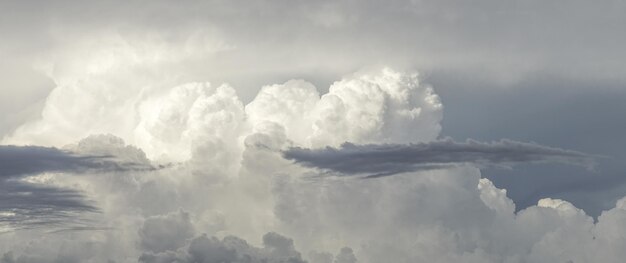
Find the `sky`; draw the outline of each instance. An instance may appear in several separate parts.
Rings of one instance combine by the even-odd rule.
[[[626,240],[626,65],[625,2],[618,0],[442,1],[420,0],[374,1],[22,1],[0,0],[0,263],[79,262],[276,262],[342,263],[417,262],[622,262]]]

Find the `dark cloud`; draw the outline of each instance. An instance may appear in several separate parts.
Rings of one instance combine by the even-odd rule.
[[[8,226],[12,229],[26,229],[40,227],[52,227],[65,225],[82,226],[88,226],[91,222],[79,216],[81,214],[87,212],[99,212],[99,209],[92,204],[81,192],[75,190],[49,186],[44,186],[36,184],[5,180],[0,182],[0,225]]]
[[[9,226],[13,229],[22,229],[46,226],[46,227],[68,225],[75,227],[91,227],[89,221],[79,216],[84,212],[99,212],[98,208],[79,191],[46,184],[38,183],[23,179],[28,176],[44,173],[84,173],[109,172],[135,170],[150,170],[154,169],[150,164],[122,160],[112,155],[85,155],[55,148],[36,146],[22,146],[0,145],[0,225]]]
[[[47,172],[83,172],[94,169],[101,170],[122,170],[129,169],[139,164],[129,163],[119,163],[106,159],[113,157],[108,155],[96,156],[84,156],[67,151],[54,148],[35,146],[24,146],[0,145],[0,177],[5,178],[36,174]]]
[[[370,178],[391,175],[404,172],[437,169],[456,166],[469,163],[483,167],[509,167],[518,163],[559,163],[583,166],[591,170],[595,164],[594,157],[580,152],[549,147],[533,143],[527,143],[503,139],[497,142],[488,143],[471,140],[464,142],[455,142],[451,138],[427,143],[409,144],[356,145],[349,143],[345,143],[339,148],[306,149],[297,147],[286,150],[283,154],[285,158],[308,167],[312,167],[348,175],[366,175]]]

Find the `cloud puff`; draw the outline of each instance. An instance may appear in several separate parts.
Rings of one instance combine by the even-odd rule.
[[[134,129],[126,133],[129,139],[144,149],[152,159],[168,161],[187,161],[195,155],[203,155],[202,159],[212,155],[215,161],[229,162],[236,159],[233,154],[238,151],[235,141],[242,130],[244,122],[244,114],[243,105],[237,96],[236,91],[230,86],[225,84],[214,88],[208,83],[187,83],[173,88],[164,94],[154,95],[139,103],[139,121]],[[217,151],[215,147],[222,149]]]
[[[262,87],[255,99],[246,106],[246,113],[251,123],[256,126],[263,125],[262,122],[271,122],[279,124],[285,128],[286,135],[293,140],[300,144],[308,144],[308,140],[307,136],[311,134],[313,128],[312,124],[315,116],[312,111],[320,101],[320,96],[318,91],[311,83],[301,80],[291,80],[283,84],[272,85]]]
[[[456,142],[451,139],[447,139],[427,143],[407,144],[356,145],[349,143],[342,144],[341,148],[306,149],[302,148],[291,148],[284,151],[284,157],[306,166],[313,167],[348,175],[363,174],[369,177],[377,177],[395,174],[404,172],[446,168],[470,163],[480,167],[501,166],[507,166],[522,163],[547,163],[552,162],[585,166],[589,169],[593,168],[594,163],[593,156],[584,153],[539,145],[540,144],[519,142],[505,139],[498,142],[485,143],[472,140],[464,142]]]
[[[377,141],[402,142],[428,141],[436,138],[441,129],[439,123],[442,116],[442,106],[438,97],[431,88],[420,84],[416,73],[403,73],[384,68],[380,73],[358,73],[334,83],[330,88],[328,93],[322,96],[315,110],[316,118],[311,142],[313,146],[317,147],[329,145],[338,145],[346,141],[365,143]]]
[[[378,141],[399,142],[429,141],[436,138],[441,129],[439,123],[442,117],[442,104],[430,86],[420,85],[417,73],[395,71],[388,67],[375,72],[360,72],[347,76],[331,85],[328,92],[320,97],[312,84],[301,81],[289,81],[282,85],[264,86],[255,99],[246,106],[246,112],[254,126],[264,122],[274,122],[284,127],[288,137],[297,144],[318,147],[330,145],[338,145],[346,141],[365,143]]]

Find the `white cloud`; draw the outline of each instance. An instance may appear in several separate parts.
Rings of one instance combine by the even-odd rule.
[[[434,140],[441,130],[439,123],[442,116],[442,106],[437,95],[433,92],[431,88],[420,85],[416,74],[403,74],[384,68],[380,74],[356,74],[334,83],[330,88],[328,93],[323,95],[315,110],[317,118],[314,122],[314,129],[311,141],[314,146],[337,145],[347,141],[363,143],[372,142],[414,142]]]
[[[477,167],[464,165],[453,168],[412,173],[374,180],[361,180],[319,176],[316,171],[295,165],[281,157],[281,150],[291,146],[322,147],[348,141],[366,143],[430,142],[439,136],[442,106],[433,90],[419,83],[417,75],[385,69],[380,71],[355,73],[333,84],[327,93],[320,96],[310,83],[290,80],[284,84],[267,86],[245,107],[230,85],[212,86],[206,83],[172,84],[172,88],[118,90],[109,102],[99,102],[111,86],[86,81],[90,102],[73,104],[59,98],[82,93],[80,86],[58,86],[44,108],[56,114],[44,114],[41,120],[25,125],[4,142],[65,144],[78,136],[111,132],[118,136],[92,136],[70,147],[87,153],[119,155],[122,160],[175,162],[163,169],[144,171],[115,171],[76,176],[61,174],[54,178],[54,184],[80,190],[94,200],[102,211],[96,222],[107,231],[70,229],[54,233],[37,230],[10,232],[0,236],[4,262],[48,262],[52,259],[62,262],[137,262],[260,262],[303,262],[416,262],[587,262],[599,257],[605,262],[620,262],[626,234],[624,200],[619,201],[617,207],[602,214],[596,223],[581,210],[563,200],[543,199],[536,205],[515,213],[515,206],[504,191],[481,177]],[[48,138],[50,132],[66,133]],[[125,141],[140,147],[126,146]]]
[[[319,102],[320,96],[317,90],[312,84],[302,80],[291,80],[281,85],[264,86],[259,92],[255,99],[246,106],[246,113],[251,123],[255,126],[263,125],[262,122],[273,122],[278,124],[285,128],[286,135],[299,144],[309,144],[307,136],[311,134],[313,128],[312,124],[314,116],[312,111]]]

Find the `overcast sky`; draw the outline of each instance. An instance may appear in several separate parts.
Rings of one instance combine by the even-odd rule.
[[[502,1],[494,0],[460,1],[401,0],[395,1],[20,1],[0,0],[0,233],[0,262],[308,262],[312,263],[403,262],[622,262],[626,237],[626,102],[626,33],[626,2],[619,0],[585,1]]]

